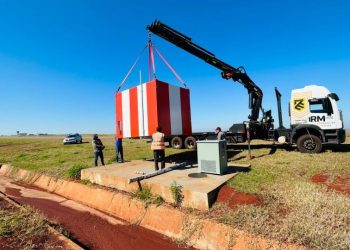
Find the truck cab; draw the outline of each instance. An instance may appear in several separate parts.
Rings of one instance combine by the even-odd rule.
[[[322,144],[339,144],[345,142],[345,132],[343,122],[342,112],[338,108],[337,102],[340,100],[336,93],[331,93],[328,89],[322,86],[314,85],[310,85],[303,88],[292,90],[290,104],[289,108],[290,112],[291,130],[289,141],[292,143],[296,143],[299,150],[302,152],[316,153],[322,151]]]

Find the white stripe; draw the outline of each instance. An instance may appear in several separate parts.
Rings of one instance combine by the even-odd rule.
[[[141,85],[139,85],[137,86],[137,90],[138,108],[138,120],[139,130],[138,132],[139,136],[144,136],[144,127],[143,110],[144,108],[142,104],[142,92]]]
[[[138,107],[138,116],[139,132],[139,136],[146,136],[148,135],[148,131],[147,112],[147,102],[146,85],[144,84],[137,86]],[[141,88],[142,85],[142,90]]]
[[[131,137],[130,118],[130,97],[129,90],[126,90],[122,92],[122,111],[123,127],[122,125],[123,132],[123,136],[124,138]]]
[[[170,110],[171,130],[171,135],[177,135],[175,134],[181,135],[182,133],[182,122],[181,105],[180,92],[180,88],[176,86],[170,85],[169,86],[169,92]]]
[[[147,93],[147,85],[145,84],[141,85],[143,86],[143,101],[144,113],[143,111],[144,115],[144,129],[145,133],[144,136],[149,136],[148,129],[148,110],[147,112],[148,108]]]

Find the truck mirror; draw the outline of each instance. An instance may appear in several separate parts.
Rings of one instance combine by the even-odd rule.
[[[335,100],[335,101],[339,101],[339,98],[337,94],[335,93],[332,93],[328,94],[328,96],[329,97]]]

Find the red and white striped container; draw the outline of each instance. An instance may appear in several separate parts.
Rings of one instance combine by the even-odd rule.
[[[168,84],[164,82],[155,79],[151,81],[123,91],[116,94],[116,134],[118,138],[130,138],[150,136],[155,132],[159,125],[165,135],[191,135],[192,131],[191,124],[190,101],[190,93],[188,89]]]

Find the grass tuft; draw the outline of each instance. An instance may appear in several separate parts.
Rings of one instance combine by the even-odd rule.
[[[182,188],[184,188],[180,185],[178,185],[176,181],[173,181],[171,184],[170,189],[174,203],[177,206],[181,205],[182,202],[184,197],[182,192]]]
[[[67,171],[68,178],[72,180],[80,180],[81,174],[81,170],[90,167],[84,164],[75,164],[77,165],[73,165],[71,168],[70,167]]]
[[[107,164],[111,164],[116,162],[116,157],[111,157],[111,158],[107,160]]]
[[[160,206],[161,205],[165,202],[163,198],[161,196],[157,195],[155,197],[154,195],[153,202],[151,202],[157,206]]]
[[[144,203],[146,207],[151,204],[154,204],[158,206],[164,203],[164,199],[160,196],[159,195],[155,195],[151,192],[151,188],[150,188],[147,186],[146,186],[141,189],[143,190],[137,190],[131,193],[131,195],[132,197],[140,200]]]
[[[84,185],[92,185],[92,182],[88,179],[83,179],[79,180],[79,184],[80,183]]]
[[[35,210],[30,207],[20,208],[0,207],[0,238],[5,237],[9,238],[11,244],[22,249],[43,249],[43,242],[36,242],[32,240],[36,238],[41,239],[46,239],[48,234],[47,224],[43,216]]]

